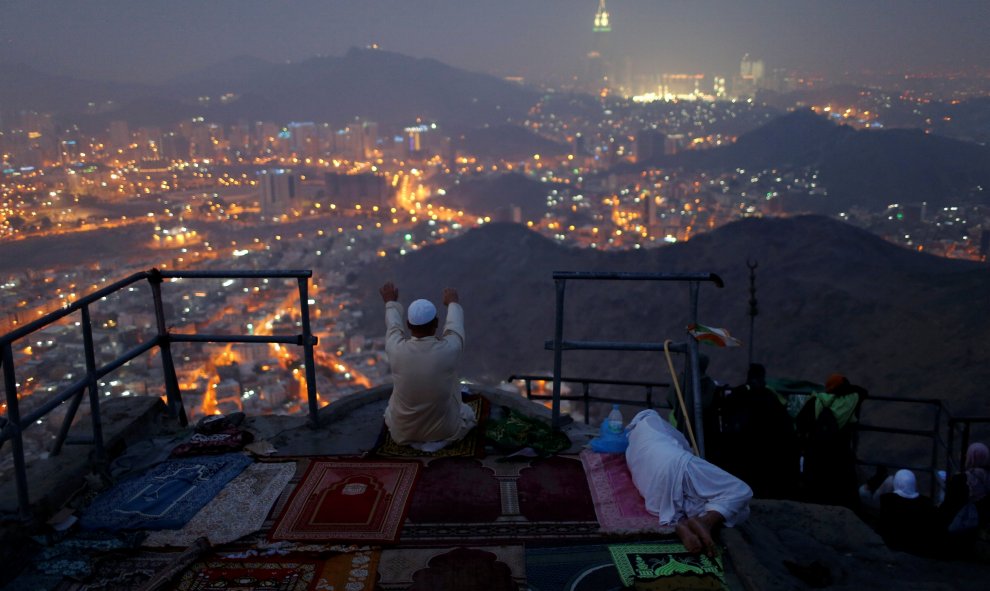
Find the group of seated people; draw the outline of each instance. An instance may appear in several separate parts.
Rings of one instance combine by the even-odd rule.
[[[882,480],[876,476],[860,488],[859,493],[863,506],[876,512],[878,529],[889,547],[914,553],[933,556],[960,557],[972,556],[976,551],[976,541],[986,533],[990,522],[990,475],[990,450],[984,443],[973,443],[968,447],[963,471],[951,476],[945,483],[944,496],[940,504],[918,491],[916,476],[911,470],[902,469]]]

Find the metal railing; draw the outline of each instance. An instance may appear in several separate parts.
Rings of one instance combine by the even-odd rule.
[[[670,383],[583,378],[561,377],[561,383],[581,384],[582,388],[582,394],[560,395],[560,401],[582,401],[584,408],[584,423],[589,424],[591,403],[606,403],[655,408],[653,401],[654,388],[670,388]],[[644,397],[642,401],[634,399],[622,399],[603,396],[596,396],[591,394],[591,385],[641,387],[645,389]],[[527,399],[540,401],[545,400],[553,400],[553,396],[548,394],[533,394],[532,387],[532,382],[553,382],[553,376],[522,375],[510,375],[507,382],[523,381],[525,386],[525,392]],[[658,405],[659,408],[666,408],[666,405]]]
[[[703,282],[713,283],[720,288],[724,286],[722,279],[714,273],[640,273],[618,272],[555,272],[553,274],[556,294],[555,330],[553,340],[546,342],[545,347],[554,352],[552,411],[552,422],[555,429],[560,427],[560,389],[562,378],[562,354],[564,350],[653,351],[664,351],[663,342],[568,341],[563,338],[564,299],[567,281],[634,281],[689,282],[689,315],[688,324],[697,324],[699,286]],[[701,455],[704,456],[704,439],[700,395],[700,376],[698,361],[698,342],[690,337],[686,343],[678,343],[671,346],[670,351],[689,355],[690,391],[692,395],[696,437]]]
[[[0,431],[0,450],[7,440],[11,441],[19,510],[23,518],[29,515],[30,505],[23,442],[23,432],[65,402],[69,402],[68,410],[59,429],[51,453],[55,456],[61,451],[84,394],[88,393],[92,438],[70,442],[93,444],[95,461],[103,461],[105,453],[102,422],[100,412],[98,380],[157,347],[161,353],[167,406],[170,413],[184,426],[188,424],[171,350],[171,343],[275,343],[303,346],[310,424],[318,425],[314,350],[317,340],[310,329],[308,284],[312,270],[200,271],[161,271],[153,269],[137,273],[83,297],[58,310],[0,337],[0,361],[7,406],[7,420]],[[300,301],[301,333],[296,335],[234,335],[169,333],[162,299],[161,284],[167,279],[296,279]],[[85,361],[85,375],[66,386],[25,416],[21,417],[12,343],[79,311]],[[157,332],[154,337],[132,348],[105,365],[97,366],[96,362],[90,306],[119,291],[141,281],[147,281],[151,287]]]

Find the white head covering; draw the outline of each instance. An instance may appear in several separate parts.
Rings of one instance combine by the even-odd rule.
[[[914,474],[911,470],[903,469],[896,472],[893,481],[894,493],[903,498],[912,499],[919,497],[916,486],[916,478]]]
[[[410,325],[419,326],[428,324],[437,317],[437,311],[435,305],[427,299],[417,299],[410,304],[407,313],[407,318]]]

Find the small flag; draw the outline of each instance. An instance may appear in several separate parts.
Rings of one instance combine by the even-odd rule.
[[[727,330],[722,328],[716,328],[693,324],[688,327],[688,333],[700,342],[705,342],[720,347],[738,347],[742,345],[741,341],[731,336]]]

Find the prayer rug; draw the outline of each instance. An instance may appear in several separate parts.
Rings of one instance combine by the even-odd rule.
[[[485,546],[481,547],[403,549],[387,549],[382,551],[378,569],[379,576],[378,587],[384,591],[422,589],[516,589],[525,588],[525,549],[521,546]],[[443,585],[449,579],[454,579],[453,584]]]
[[[155,466],[144,474],[121,482],[98,496],[82,515],[81,526],[85,529],[177,529],[182,527],[232,479],[242,472],[253,460],[244,454],[235,453],[215,456],[204,456],[169,460]]]
[[[658,517],[647,512],[643,498],[634,484],[623,454],[599,453],[585,448],[580,455],[594,503],[595,512],[604,534],[658,533],[667,534],[673,533],[674,527],[663,527],[659,525]]]
[[[608,548],[624,585],[629,586],[636,584],[637,588],[664,590],[726,590],[722,555],[719,551],[713,559],[704,554],[690,554],[681,543],[653,543],[651,544],[634,544],[610,545]]]
[[[525,552],[526,558],[526,575],[528,588],[532,591],[598,591],[619,589],[623,587],[608,549],[601,545],[536,548],[527,547]]]
[[[177,591],[235,590],[240,591],[300,591],[337,589],[351,591],[371,591],[375,584],[379,551],[373,550],[364,550],[334,556],[324,561],[312,559],[289,559],[213,560],[197,563],[183,574],[176,587]]]
[[[82,577],[65,577],[52,591],[132,591],[140,588],[160,571],[173,563],[180,554],[179,552],[127,551],[120,550],[106,554],[95,560],[90,575]]]
[[[419,462],[351,461],[313,460],[270,535],[272,540],[389,542],[396,541],[408,507],[410,496],[420,468]]]
[[[142,544],[146,546],[168,546],[187,547],[200,537],[206,536],[213,545],[228,543],[261,529],[272,506],[295,473],[296,463],[255,463],[249,466],[226,486],[181,529],[151,532]]]
[[[582,466],[579,461],[561,456],[554,456],[537,460],[520,472],[518,482],[519,505],[521,514],[531,521],[592,521],[596,518],[592,498]]]
[[[452,443],[435,452],[425,452],[406,445],[398,444],[392,437],[386,425],[382,427],[381,443],[377,446],[374,453],[379,456],[396,457],[473,457],[484,454],[483,441],[484,425],[489,405],[486,399],[479,395],[464,396],[464,402],[474,410],[477,425],[466,434],[462,439]]]
[[[483,466],[480,461],[472,458],[444,458],[434,460],[422,470],[411,499],[408,517],[409,522],[425,523],[478,522],[494,522],[502,513],[500,485],[492,470]]]
[[[503,453],[511,453],[530,447],[538,456],[546,456],[566,450],[571,447],[571,441],[564,432],[555,430],[548,424],[542,421],[522,414],[506,407],[499,407],[497,411],[498,417],[493,417],[487,421],[484,430],[486,438],[491,441],[496,448]]]

